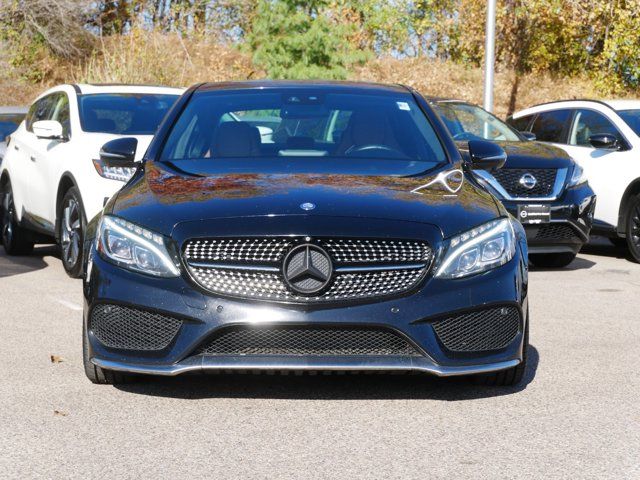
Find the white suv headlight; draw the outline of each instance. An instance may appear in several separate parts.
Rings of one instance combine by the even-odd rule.
[[[110,216],[103,216],[100,223],[96,247],[99,253],[108,260],[124,268],[151,275],[162,277],[173,277],[181,275],[179,268],[167,249],[165,237],[136,225],[121,218]]]
[[[484,224],[450,239],[445,253],[434,276],[442,278],[458,278],[480,273],[500,266],[511,260],[515,253],[516,244],[514,231],[510,218],[501,218]]]

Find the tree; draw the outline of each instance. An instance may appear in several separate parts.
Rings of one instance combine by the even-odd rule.
[[[312,78],[343,79],[347,77],[348,67],[366,60],[367,53],[357,49],[348,39],[354,32],[354,26],[342,23],[327,0],[260,0],[246,39],[255,63],[266,70],[269,77],[295,79]]]

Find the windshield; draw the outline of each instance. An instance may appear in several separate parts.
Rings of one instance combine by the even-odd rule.
[[[411,96],[403,94],[347,93],[328,92],[321,89],[284,89],[242,91],[238,93],[202,92],[195,94],[168,137],[161,159],[167,161],[200,161],[217,158],[219,164],[253,166],[258,165],[259,171],[278,169],[315,169],[319,164],[324,172],[337,166],[339,172],[365,162],[370,173],[375,173],[376,168],[387,169],[394,163],[403,174],[418,173],[432,168],[446,160],[446,155],[431,125]]]
[[[154,134],[165,114],[177,99],[178,95],[156,94],[91,94],[79,96],[80,117],[82,129],[86,132],[120,134],[127,135],[150,135]]]
[[[483,109],[477,106],[469,104],[456,102],[441,102],[434,105],[454,139],[455,140],[464,140],[483,139],[493,141],[521,141],[521,138],[505,123]]]
[[[15,131],[18,127],[20,123],[24,118],[25,114],[0,114],[0,142],[4,142],[6,137]]]
[[[620,110],[617,112],[627,125],[633,130],[636,135],[640,136],[640,112],[639,108],[634,110]]]

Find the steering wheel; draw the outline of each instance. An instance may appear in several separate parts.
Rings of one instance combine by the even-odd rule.
[[[386,152],[390,152],[398,156],[404,156],[401,152],[397,150],[386,145],[376,144],[366,144],[368,145],[353,146],[345,151],[345,155],[350,155],[359,153],[368,152],[372,150],[376,150]]]
[[[457,134],[453,135],[453,139],[457,141],[462,141],[475,140],[481,138],[469,132],[464,131]]]

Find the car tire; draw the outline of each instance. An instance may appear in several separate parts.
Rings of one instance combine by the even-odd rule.
[[[628,248],[634,261],[640,263],[640,196],[636,196],[631,202],[627,210],[626,225],[626,239]]]
[[[575,258],[577,254],[573,253],[552,253],[548,254],[529,254],[529,260],[534,266],[542,268],[560,268],[568,266]]]
[[[66,273],[73,278],[80,278],[83,270],[83,246],[84,234],[86,230],[86,220],[82,200],[79,192],[76,187],[72,187],[66,193],[63,198],[58,215],[59,216],[58,227],[58,237],[60,246],[61,258]]]
[[[527,311],[527,324],[526,322],[523,344],[523,356],[522,360],[517,366],[488,374],[478,375],[474,378],[476,384],[488,386],[514,386],[521,382],[526,370],[528,354],[529,340],[529,317]]]
[[[18,224],[12,192],[11,185],[8,184],[5,191],[5,195],[1,211],[0,228],[3,246],[6,254],[11,256],[28,255],[33,251],[34,244],[29,237],[29,232]]]
[[[82,343],[83,351],[83,361],[85,374],[90,381],[95,384],[102,384],[111,385],[131,383],[135,381],[137,377],[130,375],[101,368],[93,364],[90,359],[88,349],[88,341],[86,327],[83,323],[83,339]]]

